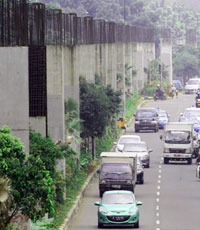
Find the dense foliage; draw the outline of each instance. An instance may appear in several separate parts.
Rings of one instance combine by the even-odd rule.
[[[80,117],[83,121],[83,128],[82,137],[95,137],[102,136],[104,132],[106,127],[110,124],[112,118],[119,112],[121,99],[121,93],[117,91],[116,93],[110,86],[105,87],[100,84],[96,84],[88,83],[84,78],[80,78]]]
[[[25,215],[29,217],[33,220],[43,217],[45,213],[53,213],[54,211],[53,199],[55,192],[53,188],[53,182],[50,171],[48,171],[45,164],[41,158],[40,154],[36,155],[31,154],[27,159],[25,153],[23,150],[23,146],[17,138],[12,136],[8,127],[3,127],[5,128],[0,129],[0,177],[6,176],[10,181],[12,202],[9,205],[7,210],[0,214],[0,221],[1,229],[3,229],[8,225],[12,218],[14,216],[20,211]]]
[[[175,74],[177,79],[183,80],[184,84],[190,77],[197,76],[200,72],[200,50],[189,46],[185,46],[187,47],[182,47],[175,53],[174,54],[173,68],[174,74],[174,76]]]

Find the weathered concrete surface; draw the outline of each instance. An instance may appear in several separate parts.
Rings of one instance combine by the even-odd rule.
[[[27,153],[29,152],[29,102],[28,91],[29,87],[28,82],[28,47],[0,47],[0,90],[1,94],[0,99],[0,108],[1,106],[0,115],[0,125],[1,129],[4,125],[8,125],[11,129],[13,135],[19,138],[24,145]]]
[[[30,117],[29,119],[29,123],[33,130],[37,132],[38,133],[39,133],[44,137],[46,137],[46,117]]]
[[[169,82],[172,83],[173,74],[172,59],[172,45],[171,40],[163,38],[161,38],[160,41],[160,57],[161,63],[162,63],[166,66],[169,73]]]
[[[48,46],[46,47],[47,57],[47,117],[48,131],[50,134],[51,138],[55,141],[64,141],[65,139],[65,135],[64,114],[64,91],[63,58],[63,51],[62,46]]]

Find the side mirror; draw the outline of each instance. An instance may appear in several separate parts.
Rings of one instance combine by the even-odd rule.
[[[100,206],[100,202],[95,202],[94,205],[96,206]]]
[[[193,140],[197,140],[196,136],[193,136]]]
[[[162,134],[161,136],[160,134],[160,140],[164,139],[163,138]]]
[[[98,169],[97,171],[98,175],[100,173],[100,169]]]
[[[168,115],[168,118],[172,117],[170,116],[172,115]]]
[[[137,114],[133,114],[134,118],[136,115]]]
[[[117,142],[113,142],[114,145],[117,145]]]
[[[138,207],[139,206],[143,204],[141,201],[137,201],[136,203]]]
[[[180,116],[183,116],[183,113],[180,113]]]
[[[153,150],[151,149],[149,149],[149,152],[153,152]]]

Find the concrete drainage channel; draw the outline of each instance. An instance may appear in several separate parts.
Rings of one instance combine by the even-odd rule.
[[[59,228],[59,230],[68,230],[70,226],[73,216],[75,215],[79,208],[82,200],[84,198],[85,192],[86,192],[88,187],[92,181],[97,175],[97,172],[99,168],[98,166],[89,176],[87,180],[83,186],[80,192],[80,193],[77,198],[74,205],[72,207],[63,223]],[[137,107],[138,108],[142,107],[145,103],[145,101],[143,100],[141,101],[140,101]],[[128,127],[133,122],[133,118],[128,122]],[[125,132],[125,130],[123,130],[121,134],[124,134]]]

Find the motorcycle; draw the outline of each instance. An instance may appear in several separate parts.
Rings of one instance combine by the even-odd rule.
[[[154,101],[159,100],[166,100],[166,95],[164,93],[160,94],[155,93],[154,96]]]

